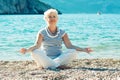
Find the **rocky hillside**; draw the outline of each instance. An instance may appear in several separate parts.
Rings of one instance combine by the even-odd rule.
[[[64,13],[97,13],[99,11],[103,13],[109,13],[120,14],[120,0],[39,0],[45,2],[49,4],[54,7],[55,7]]]
[[[43,14],[44,12],[45,11],[50,8],[54,8],[49,5],[42,2],[38,0],[0,0],[0,14]],[[59,13],[61,13],[60,10]]]

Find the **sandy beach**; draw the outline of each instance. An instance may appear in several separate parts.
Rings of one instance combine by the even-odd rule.
[[[34,64],[34,61],[0,61],[0,80],[120,80],[120,60],[112,59],[78,59],[80,60],[75,60],[69,64],[67,65],[71,67],[71,69],[67,69],[63,70],[57,69],[53,70],[47,69],[41,69],[43,70],[37,69],[35,62]]]

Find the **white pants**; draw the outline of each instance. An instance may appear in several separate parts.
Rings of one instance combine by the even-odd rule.
[[[48,67],[54,68],[58,67],[58,66],[67,64],[71,61],[77,58],[78,52],[77,51],[73,49],[69,49],[63,53],[59,56],[54,59],[52,59],[45,54],[44,51],[42,51],[37,49],[33,51],[31,55],[33,59],[37,64],[37,66],[41,67],[42,66],[44,68],[50,68]]]

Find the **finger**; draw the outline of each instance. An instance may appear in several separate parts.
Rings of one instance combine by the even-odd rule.
[[[93,50],[90,48],[88,48],[88,51],[92,52]]]
[[[25,51],[21,50],[17,51],[23,54],[25,54]]]

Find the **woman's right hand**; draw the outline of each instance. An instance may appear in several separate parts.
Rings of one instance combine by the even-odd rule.
[[[27,49],[23,48],[21,48],[20,51],[20,53],[25,54],[27,51]]]

